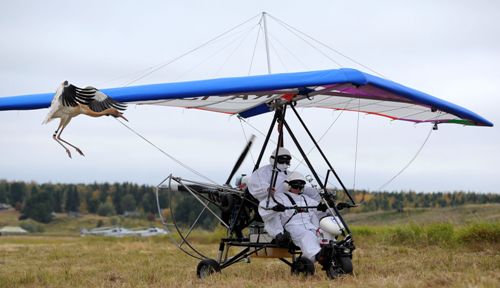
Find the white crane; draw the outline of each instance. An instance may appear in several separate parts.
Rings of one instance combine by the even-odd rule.
[[[124,111],[127,105],[116,101],[94,87],[79,88],[73,85],[68,83],[68,81],[64,81],[57,90],[51,103],[50,110],[43,124],[45,124],[56,118],[60,118],[60,123],[52,138],[61,145],[66,151],[71,159],[71,152],[63,143],[73,147],[80,155],[84,156],[83,152],[77,147],[61,138],[62,131],[69,123],[73,117],[83,114],[93,117],[108,116],[120,117],[128,121],[119,110]]]

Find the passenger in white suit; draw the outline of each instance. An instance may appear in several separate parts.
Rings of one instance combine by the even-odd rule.
[[[317,211],[315,208],[303,209],[287,209],[283,211],[275,211],[281,209],[270,209],[273,207],[281,205],[285,207],[302,206],[317,206],[319,203],[315,200],[301,193],[306,183],[305,179],[299,172],[292,172],[286,180],[288,191],[281,193],[275,193],[273,198],[270,199],[269,208],[266,208],[266,199],[262,200],[259,205],[259,213],[264,221],[265,229],[269,234],[279,242],[283,239],[286,232],[288,232],[294,244],[301,248],[303,256],[314,262],[316,260],[316,256],[321,250],[316,232],[319,226],[319,221],[317,215]]]

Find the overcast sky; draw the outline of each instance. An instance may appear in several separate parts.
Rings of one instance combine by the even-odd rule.
[[[55,91],[62,81],[67,80],[78,86],[92,85],[101,88],[122,86],[204,43],[248,19],[264,11],[366,66],[361,66],[329,50],[315,51],[310,45],[322,46],[312,40],[304,42],[272,18],[268,18],[272,72],[301,71],[350,67],[373,73],[367,67],[392,80],[472,110],[495,124],[494,128],[442,125],[433,132],[419,155],[403,173],[383,189],[387,190],[500,192],[500,139],[499,122],[500,36],[499,1],[235,1],[5,1],[0,1],[0,97]],[[0,111],[0,179],[45,182],[131,182],[158,185],[168,174],[202,180],[170,159],[110,117],[92,118],[81,116],[74,119],[63,133],[63,138],[80,147],[87,156],[74,155],[71,160],[51,136],[59,121],[41,125],[49,109],[28,111]],[[430,131],[430,125],[394,122],[382,117],[360,115],[358,141],[356,141],[358,113],[343,113],[314,109],[301,112],[317,138],[327,131],[321,143],[348,188],[378,189],[406,165],[414,157]],[[246,141],[244,135],[257,134],[257,141],[240,172],[249,173],[264,137],[247,124],[223,114],[161,107],[130,106],[126,112],[130,127],[182,162],[217,182],[224,182]],[[267,73],[263,43],[258,24],[259,16],[232,33],[131,84],[157,83],[219,77]],[[267,131],[271,113],[247,120],[260,131]],[[326,174],[325,165],[318,164],[319,175]],[[304,141],[305,149],[309,150],[311,143]],[[301,165],[298,170],[307,174],[305,167]],[[317,159],[317,153],[311,152],[311,158]],[[257,48],[252,62],[254,43]],[[338,118],[331,130],[326,129]],[[292,148],[293,155],[300,155]]]

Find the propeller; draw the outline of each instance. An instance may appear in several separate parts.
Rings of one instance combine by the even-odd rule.
[[[235,164],[225,184],[225,185],[230,186],[230,183],[234,175],[237,171],[238,170],[249,151],[252,145],[255,138],[255,135],[252,134],[249,140],[241,154]]]

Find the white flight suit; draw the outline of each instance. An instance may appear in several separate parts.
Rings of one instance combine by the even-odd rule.
[[[268,190],[270,186],[273,166],[269,164],[264,166],[263,166],[253,172],[248,181],[248,189],[252,196],[260,202],[268,197]],[[275,193],[282,193],[286,191],[284,185],[284,181],[288,179],[285,171],[280,171],[278,168],[277,180],[275,186]]]
[[[314,262],[316,254],[321,250],[316,232],[319,226],[319,221],[316,215],[317,209],[308,209],[308,212],[296,213],[296,209],[290,209],[280,212],[264,209],[267,200],[263,199],[259,205],[259,212],[264,222],[264,227],[270,236],[274,237],[285,230],[289,232],[293,242],[296,245],[301,249],[303,256],[308,258]],[[290,192],[284,192],[292,198],[297,206],[317,206],[319,203],[306,195],[302,194],[298,195]],[[274,196],[276,200],[286,207],[292,207],[293,205],[287,196],[282,193],[276,193]],[[274,207],[276,203],[271,197],[269,207]]]
[[[314,200],[319,203],[320,201],[321,203],[321,197],[318,190],[316,188],[305,186],[302,193],[303,194]]]
[[[269,164],[261,167],[252,173],[248,180],[248,184],[247,186],[249,191],[253,197],[260,201],[267,199],[269,186],[271,181],[272,173],[273,166]],[[288,190],[286,185],[283,184],[287,179],[288,176],[286,171],[280,171],[278,168],[278,173],[277,180],[275,186],[275,193],[282,193]],[[318,191],[318,190],[312,187],[304,187],[303,193],[318,202],[322,201]]]

